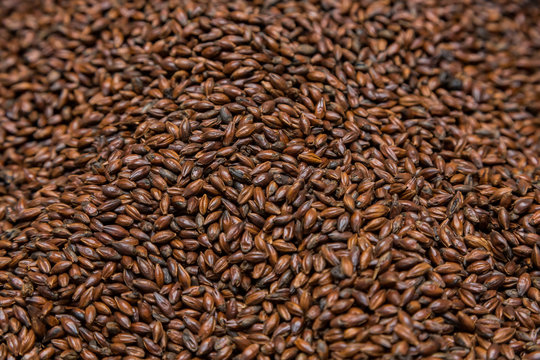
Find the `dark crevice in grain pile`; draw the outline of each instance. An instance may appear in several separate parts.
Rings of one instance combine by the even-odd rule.
[[[270,1],[41,1],[3,0],[0,11],[0,359],[129,359],[282,359],[528,359],[540,359],[540,119],[540,7],[529,1],[408,0]]]

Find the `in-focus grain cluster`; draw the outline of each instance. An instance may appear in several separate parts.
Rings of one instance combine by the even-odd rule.
[[[149,359],[271,360],[362,359],[540,359],[540,31],[540,9],[534,1],[441,0],[201,1],[4,0],[0,6],[0,359],[120,360]]]

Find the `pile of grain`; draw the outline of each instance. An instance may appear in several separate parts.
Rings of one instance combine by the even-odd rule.
[[[540,359],[540,116],[540,7],[532,1],[443,0],[199,1],[3,0],[0,5],[0,359],[122,359],[299,360],[332,359]]]

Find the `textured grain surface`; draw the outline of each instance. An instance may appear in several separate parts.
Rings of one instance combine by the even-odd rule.
[[[320,359],[540,359],[540,119],[540,8],[534,1],[411,0],[269,1],[42,1],[0,1],[0,359],[209,359],[213,360]]]

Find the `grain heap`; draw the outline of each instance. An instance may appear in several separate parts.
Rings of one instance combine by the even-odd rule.
[[[214,359],[449,359],[540,359],[540,130],[540,7],[533,1],[442,0],[198,1],[4,0],[0,6],[0,359]]]

